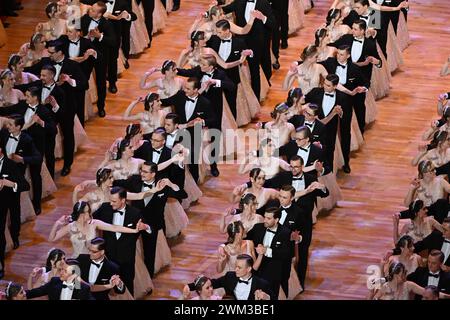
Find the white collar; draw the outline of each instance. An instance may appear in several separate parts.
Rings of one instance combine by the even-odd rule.
[[[284,209],[289,209],[292,205],[292,201],[290,205],[289,203],[289,206],[283,207],[285,206],[280,206]]]

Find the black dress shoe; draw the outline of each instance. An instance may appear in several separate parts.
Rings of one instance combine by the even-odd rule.
[[[281,67],[280,66],[278,59],[277,59],[275,63],[272,64],[272,67],[276,70],[277,70]]]
[[[18,240],[13,240],[13,250],[15,250],[19,248],[20,244]]]
[[[98,111],[99,118],[100,117],[102,118],[105,117],[106,113],[105,114],[105,110],[102,109]]]
[[[3,22],[3,26],[4,28],[8,28],[10,25],[11,24],[7,22]]]
[[[37,216],[41,214],[42,210],[41,212],[41,208],[36,208],[34,209],[35,211],[35,215],[37,215]]]
[[[288,47],[288,45],[287,40],[286,42],[282,42],[280,47],[282,48],[280,49],[287,49]]]
[[[172,11],[176,11],[179,10],[180,6],[179,4],[175,4],[174,6],[173,4]]]
[[[345,164],[342,168],[345,173],[349,174],[351,171],[351,169],[348,164]]]
[[[126,60],[124,64],[125,69],[129,69],[130,66],[128,60]]]
[[[71,171],[70,166],[69,168],[65,167],[64,166],[61,172],[61,176],[65,176],[69,175],[69,174]]]
[[[211,166],[211,172],[212,176],[217,177],[218,177],[220,173],[217,167],[218,166]]]
[[[118,91],[116,86],[114,82],[113,84],[110,84],[109,87],[109,91],[114,94],[118,92],[116,91]]]

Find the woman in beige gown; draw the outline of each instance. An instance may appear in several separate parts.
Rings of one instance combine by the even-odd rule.
[[[172,96],[182,89],[183,82],[184,82],[182,78],[177,77],[177,66],[175,62],[171,60],[165,60],[160,69],[153,67],[146,71],[140,81],[140,88],[143,90],[149,90],[153,88],[157,88],[157,92],[162,100]],[[153,75],[156,71],[160,71],[163,76],[150,81],[148,81],[148,78]]]
[[[219,227],[219,231],[222,233],[227,233],[227,226],[231,223],[238,221],[241,222],[244,229],[244,239],[248,232],[252,229],[255,224],[263,222],[264,218],[260,215],[256,213],[256,209],[258,205],[257,198],[251,193],[247,193],[240,198],[238,211],[234,209],[228,209],[222,216]]]
[[[24,66],[27,67],[31,66],[39,61],[44,57],[50,57],[46,48],[46,39],[44,35],[40,33],[35,33],[31,38],[30,42],[23,44],[20,49],[18,54],[23,58]]]
[[[407,235],[404,235],[397,241],[395,249],[393,250],[393,254],[387,259],[383,259],[381,265],[381,270],[383,271],[383,275],[388,275],[389,267],[392,263],[399,262],[403,263],[405,267],[407,275],[412,273],[419,267],[423,267],[425,266],[422,259],[420,255],[414,253],[414,242],[413,238]]]
[[[47,41],[58,39],[62,35],[66,34],[67,30],[67,21],[59,17],[58,12],[58,6],[56,2],[51,2],[47,4],[45,11],[47,16],[49,20],[43,23],[39,23],[36,27],[36,33],[42,33],[45,37]]]

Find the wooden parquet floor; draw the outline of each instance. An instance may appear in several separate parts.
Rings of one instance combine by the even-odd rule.
[[[392,247],[392,213],[400,209],[410,181],[416,175],[416,169],[409,164],[417,149],[421,134],[435,116],[437,95],[449,89],[439,74],[440,68],[450,53],[450,13],[446,0],[412,0],[408,22],[412,43],[403,53],[405,64],[393,77],[390,95],[377,103],[379,109],[377,120],[365,134],[365,146],[351,157],[352,174],[348,175],[338,172],[338,181],[342,189],[344,200],[326,216],[321,216],[314,229],[306,291],[297,299],[364,299],[367,293],[366,282],[366,269],[368,265],[377,264],[385,250]],[[155,290],[149,299],[172,299],[184,282],[192,280],[199,272],[213,273],[217,246],[226,239],[217,231],[221,213],[229,206],[228,196],[234,186],[247,178],[238,174],[236,165],[221,165],[221,177],[208,180],[201,188],[205,196],[187,212],[191,222],[180,239],[171,244],[173,263],[154,278]],[[127,123],[107,118],[88,121],[86,129],[91,142],[77,153],[71,175],[67,177],[56,177],[58,191],[43,204],[43,213],[36,220],[22,225],[21,248],[8,254],[6,278],[24,283],[32,267],[42,264],[51,245],[46,240],[53,223],[60,215],[71,213],[71,195],[74,185],[84,180],[93,178],[97,167],[114,138],[121,135]],[[137,59],[130,60],[131,68],[123,73],[118,83],[118,93],[107,97],[107,115],[121,115],[133,97],[145,94],[138,86],[140,76],[151,66],[160,66],[165,59],[176,59],[180,51],[187,46],[187,31],[197,14],[207,9],[208,0],[183,0],[181,10],[170,14],[166,28],[154,38],[153,45]],[[289,49],[281,51],[281,69],[274,73],[271,89],[260,119],[267,121],[271,107],[284,100],[286,93],[281,90],[281,83],[290,63],[298,58],[303,47],[313,41],[313,32],[322,22],[332,1],[316,0],[316,7],[306,15],[303,29],[289,40]],[[0,50],[0,66],[4,66],[9,55],[17,50],[31,36],[34,26],[45,19],[44,7],[47,1],[23,0],[24,9],[18,18],[10,18],[11,26],[7,30],[10,42]],[[56,246],[68,249],[69,244],[66,240]],[[57,170],[61,170],[62,164],[59,160]]]

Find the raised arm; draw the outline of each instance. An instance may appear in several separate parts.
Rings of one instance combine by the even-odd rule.
[[[93,221],[92,219],[92,224],[99,230],[106,231],[124,233],[138,233],[139,231],[137,227],[138,226],[137,224],[135,229],[133,229],[117,225],[113,225],[103,222],[104,221],[94,219]]]
[[[416,178],[412,181],[412,182],[409,189],[408,188],[408,192],[404,200],[404,204],[407,208],[413,200],[417,190],[420,184],[420,180]]]
[[[137,104],[143,101],[143,99],[144,98],[140,97],[139,98],[131,102],[124,113],[123,120],[128,121],[140,120],[141,119],[141,115],[139,114],[131,116],[130,114]]]
[[[379,5],[371,0],[369,0],[369,3],[370,7],[376,10],[380,11],[384,11],[391,12],[398,11],[404,8],[408,8],[409,6],[408,2],[406,1],[401,2],[397,7],[393,7],[383,6]]]
[[[149,89],[156,86],[156,80],[150,81],[151,82],[147,83],[148,76],[149,78],[156,70],[157,72],[157,68],[153,67],[154,68],[150,68],[147,72],[146,71],[140,81],[140,88],[144,90]]]
[[[49,242],[55,242],[59,240],[69,233],[69,230],[70,226],[68,222],[69,222],[69,216],[65,215],[63,215],[55,222],[50,232],[48,239]]]
[[[291,87],[294,80],[294,78],[298,71],[297,70],[298,64],[295,62],[293,62],[290,67],[283,81],[282,89],[285,90],[289,90],[290,86]]]

